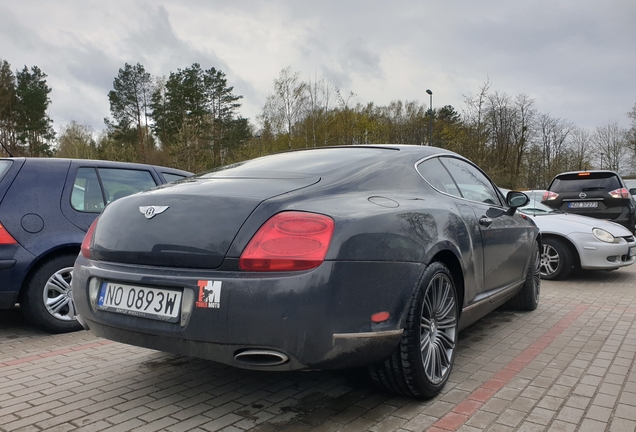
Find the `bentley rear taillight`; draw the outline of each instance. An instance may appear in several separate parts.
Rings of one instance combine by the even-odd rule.
[[[99,218],[96,218],[90,226],[85,236],[81,245],[81,254],[85,257],[89,259],[91,258],[91,251],[92,247],[95,228],[97,224]]]
[[[620,188],[609,192],[609,195],[613,198],[623,198],[627,199],[631,196],[629,192],[626,188]]]
[[[17,244],[17,242],[0,222],[0,246],[1,244],[8,245],[13,244]]]
[[[268,220],[258,231],[251,240],[243,252],[239,260],[239,267],[246,271],[262,271],[260,272],[307,270],[317,267],[323,262],[329,248],[334,229],[334,220],[327,216],[313,213],[290,211],[277,214]]]

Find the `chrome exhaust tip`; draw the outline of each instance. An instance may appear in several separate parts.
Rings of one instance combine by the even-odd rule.
[[[272,350],[250,349],[235,353],[234,360],[241,365],[251,367],[268,367],[281,365],[289,361],[289,357],[282,353]]]

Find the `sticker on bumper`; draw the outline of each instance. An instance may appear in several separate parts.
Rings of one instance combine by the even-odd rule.
[[[199,280],[198,282],[199,292],[198,299],[196,303],[196,308],[220,308],[221,289],[222,281],[213,281]]]

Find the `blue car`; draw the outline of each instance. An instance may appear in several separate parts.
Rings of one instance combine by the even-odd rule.
[[[190,176],[189,172],[165,167],[119,162],[73,159],[39,158],[0,158],[0,309],[15,308],[16,302],[27,319],[35,325],[54,333],[73,331],[81,328],[75,317],[75,308],[70,287],[73,266],[85,234],[92,222],[109,203],[127,195]]]

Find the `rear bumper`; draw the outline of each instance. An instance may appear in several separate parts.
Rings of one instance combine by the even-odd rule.
[[[243,368],[272,370],[333,369],[355,367],[374,363],[391,355],[401,339],[406,313],[423,268],[422,264],[383,262],[326,262],[314,270],[289,274],[265,274],[222,272],[109,265],[87,260],[82,257],[75,264],[73,283],[74,301],[82,320],[96,335],[120,342],[173,353],[207,359]],[[170,323],[93,309],[89,284],[98,284],[103,280],[157,287],[184,289],[184,305],[179,323]],[[198,280],[221,281],[219,306],[214,308],[197,308]],[[236,359],[236,355],[250,350],[274,352],[289,359],[282,364],[272,365],[247,364]],[[391,313],[388,321],[377,324],[371,322],[371,315],[383,311]]]
[[[0,246],[0,309],[6,309],[13,308],[18,298],[19,292],[29,269],[36,257],[21,246],[19,245]]]
[[[402,337],[402,330],[371,332],[352,334],[333,334],[331,349],[323,354],[321,359],[313,360],[309,359],[301,353],[288,350],[283,342],[272,346],[261,344],[252,345],[244,344],[228,344],[186,339],[182,337],[168,337],[111,327],[87,319],[83,319],[91,331],[98,336],[119,342],[175,354],[206,359],[246,369],[278,371],[312,369],[336,369],[357,367],[378,362],[391,355]],[[248,363],[237,358],[237,354],[248,352],[252,350],[266,351],[284,355],[288,360],[280,364]],[[308,340],[306,344],[311,345],[312,341]]]

